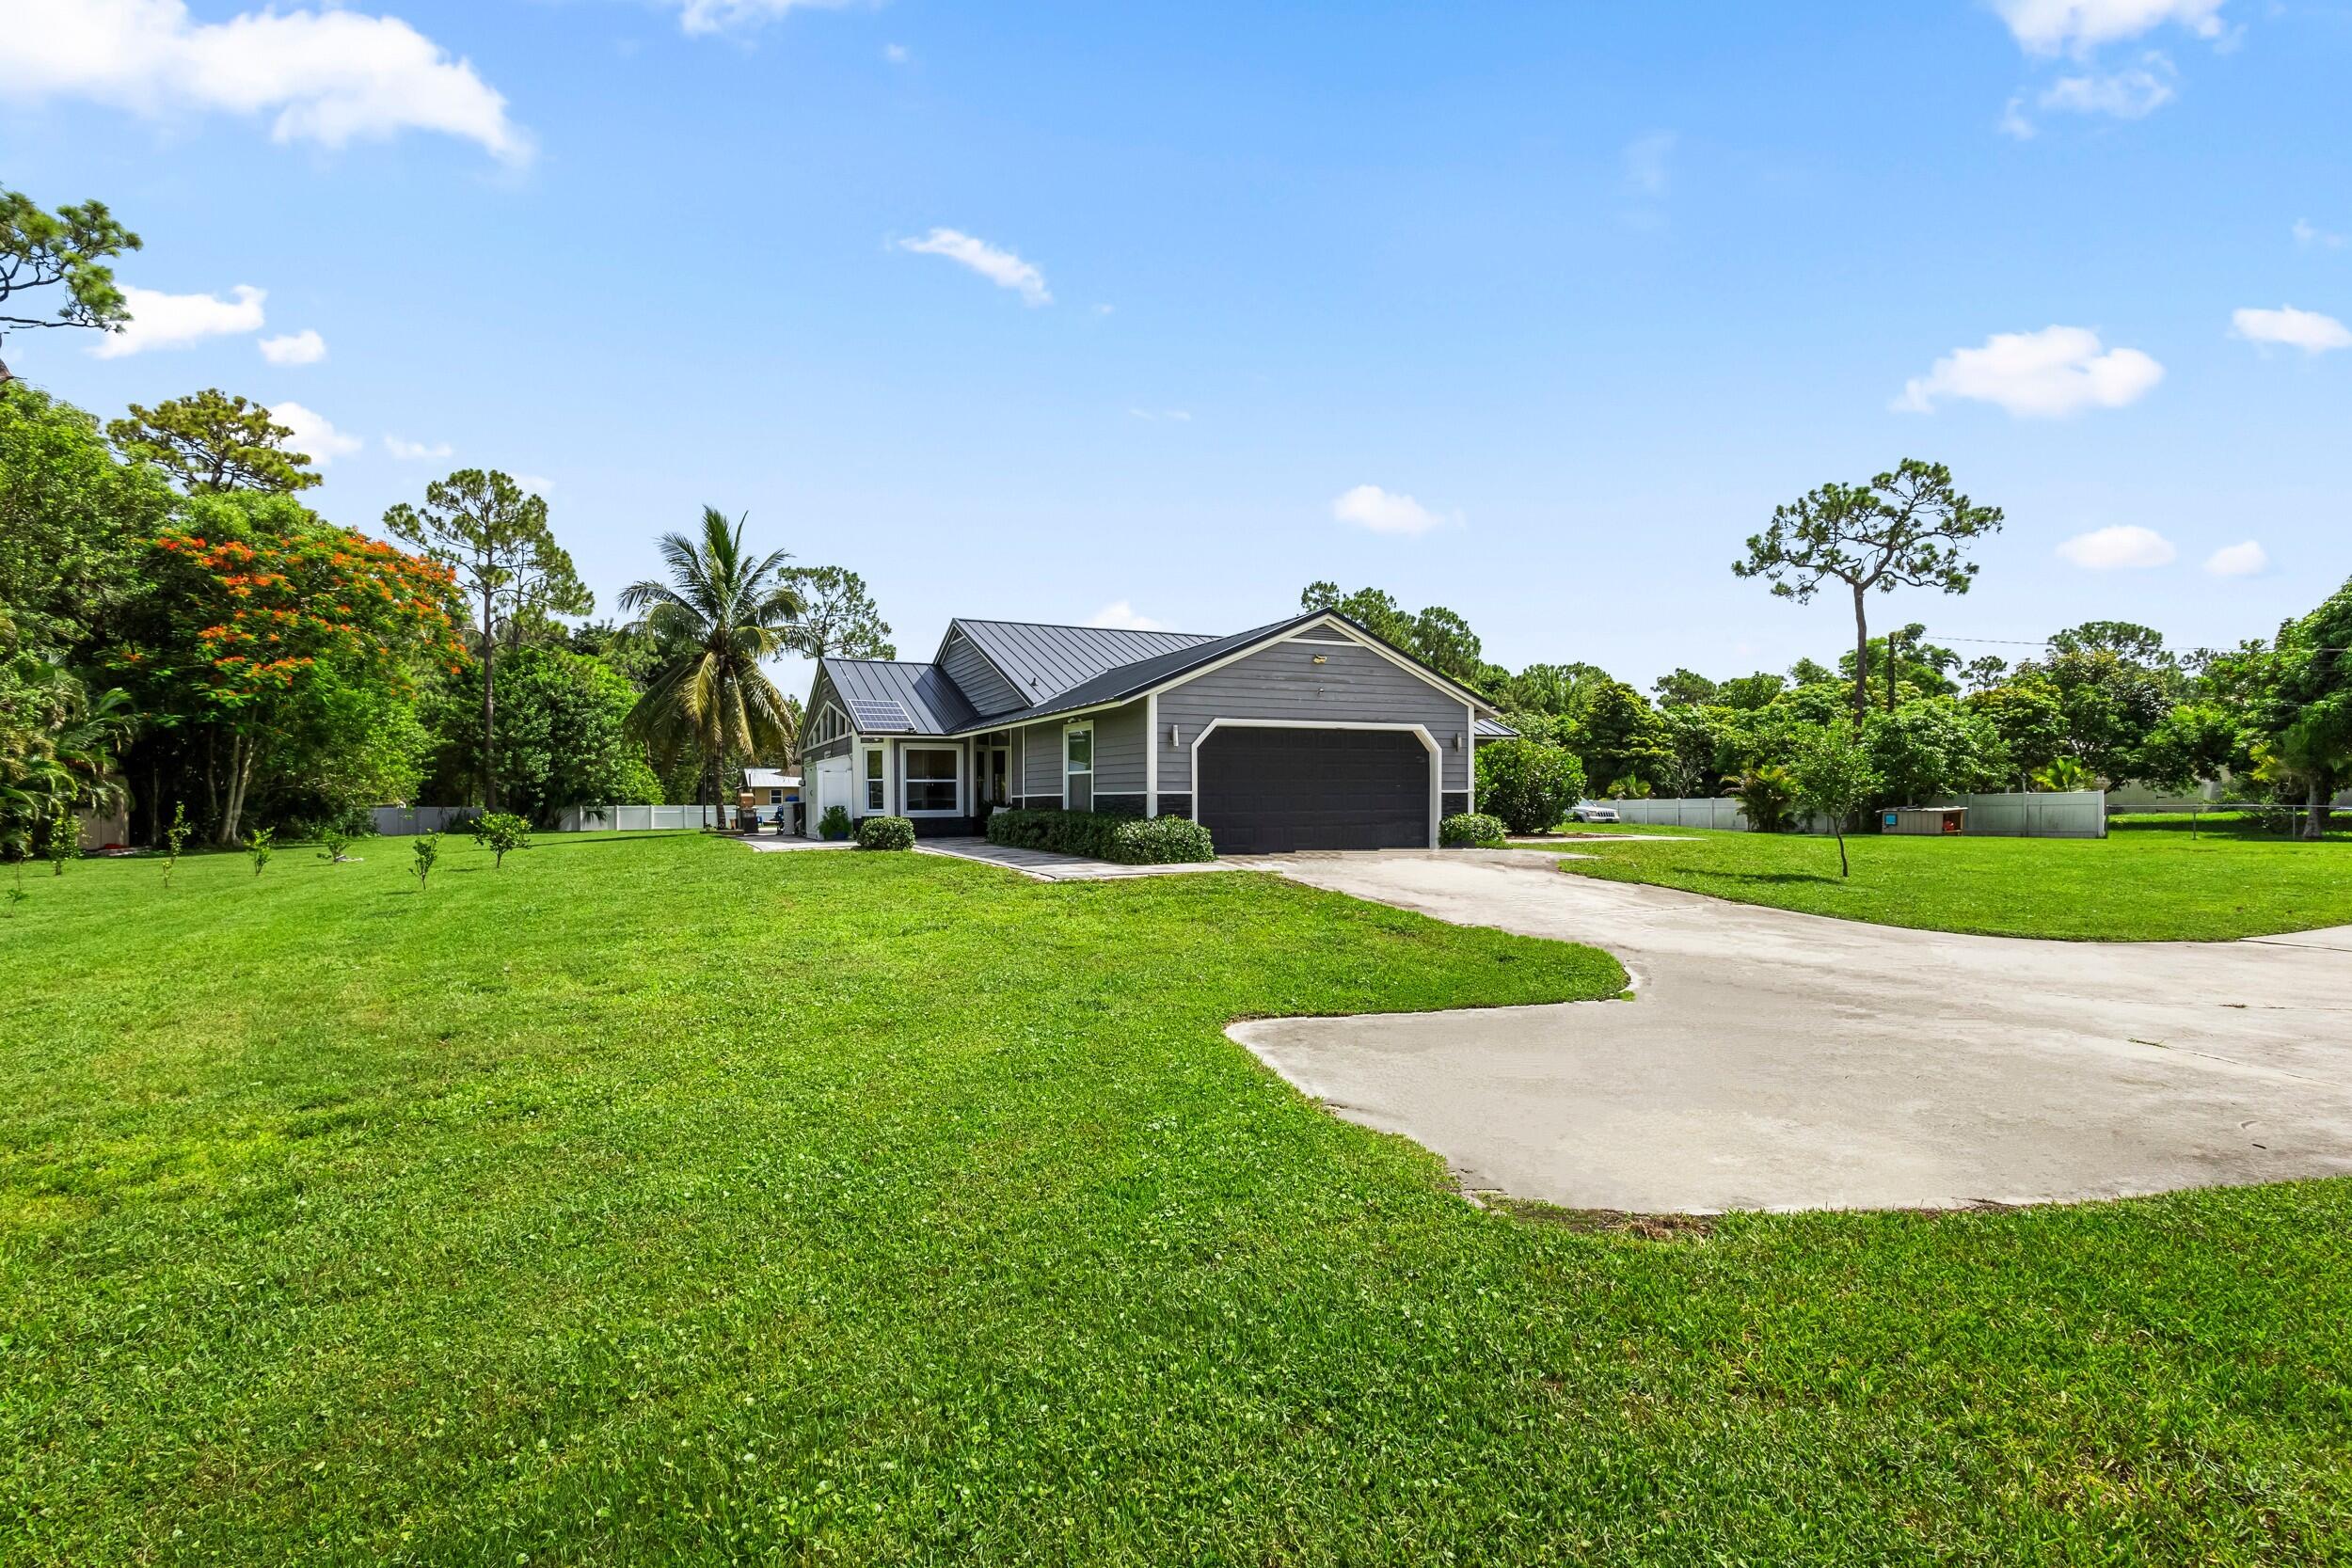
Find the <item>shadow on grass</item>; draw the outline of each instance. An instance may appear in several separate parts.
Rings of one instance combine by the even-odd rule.
[[[1851,879],[1824,873],[1775,872],[1741,872],[1708,869],[1698,873],[1713,880],[1767,884],[1800,884],[1816,883],[1831,885],[1851,885]]]

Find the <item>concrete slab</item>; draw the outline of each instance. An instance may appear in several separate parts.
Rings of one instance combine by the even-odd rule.
[[[2352,930],[2224,943],[2065,943],[1961,936],[1850,923],[1561,874],[1551,853],[1456,852],[1286,858],[1279,868],[1299,880],[1451,920],[1594,944],[1617,955],[1636,979],[1636,1000],[1528,1008],[1242,1023],[1229,1032],[1281,1075],[1350,1119],[1413,1138],[1451,1161],[1466,1184],[1574,1207],[1654,1212],[2023,1204],[2352,1172]]]

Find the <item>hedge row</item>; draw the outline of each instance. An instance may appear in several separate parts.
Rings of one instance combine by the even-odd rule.
[[[1440,845],[1447,847],[1501,846],[1505,842],[1505,825],[1499,817],[1483,814],[1458,814],[1445,817],[1439,827]]]
[[[1168,816],[1148,819],[1093,813],[999,809],[989,816],[985,830],[990,842],[1007,847],[1033,848],[1126,863],[1173,863],[1208,862],[1216,857],[1209,831],[1189,819]]]

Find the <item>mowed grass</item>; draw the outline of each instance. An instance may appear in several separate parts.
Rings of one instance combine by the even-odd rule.
[[[167,894],[152,862],[77,864],[0,925],[0,1561],[15,1563],[1356,1562],[1898,1561],[2312,1562],[2345,1554],[2352,1486],[2352,1182],[2308,1183],[2031,1212],[1735,1217],[1665,1241],[1471,1209],[1427,1152],[1326,1116],[1222,1037],[1232,1015],[1523,1002],[1615,991],[1618,967],[1592,952],[1444,926],[1246,873],[1055,886],[927,856],[784,854],[684,836],[548,838],[498,871],[461,840],[421,896],[402,841],[367,841],[355,866],[285,850],[260,879],[230,857],[184,863]]]
[[[1540,847],[1594,858],[1563,860],[1563,869],[1584,877],[1666,886],[1752,904],[1895,926],[2010,936],[2094,941],[2215,941],[2352,924],[2352,832],[2338,830],[2321,842],[2305,843],[2241,823],[2205,821],[2196,830],[2183,817],[2118,820],[2106,840],[1849,835],[1851,877],[1841,879],[1836,845],[1828,837],[1663,828],[1635,829],[1628,841],[1562,840]]]

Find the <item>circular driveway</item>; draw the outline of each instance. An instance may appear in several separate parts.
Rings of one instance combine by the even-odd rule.
[[[1298,880],[1453,921],[1593,944],[1615,954],[1636,978],[1636,1000],[1425,1014],[1252,1022],[1228,1032],[1285,1078],[1349,1119],[1410,1137],[1449,1160],[1464,1185],[1577,1208],[1654,1212],[2023,1204],[2352,1173],[2352,927],[2225,943],[2074,943],[1954,935],[1845,922],[1562,874],[1548,854],[1453,851],[1285,858],[1279,869]]]

